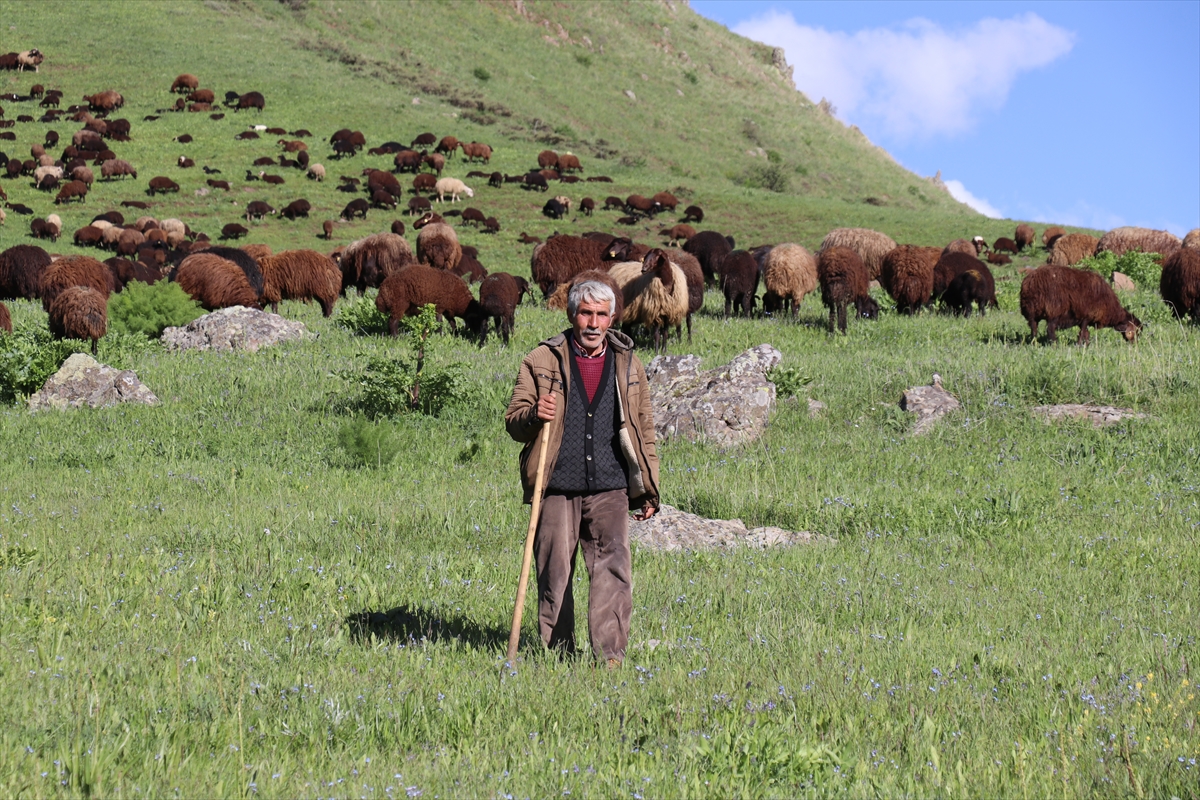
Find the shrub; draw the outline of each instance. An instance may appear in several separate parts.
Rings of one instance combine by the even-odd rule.
[[[486,69],[482,67],[476,67],[473,71],[474,77],[481,81],[486,81],[490,80],[491,76],[490,72]]]
[[[592,57],[588,54],[579,53],[574,56],[577,63],[585,67],[590,67],[592,64]]]
[[[1129,276],[1141,289],[1157,289],[1161,275],[1160,255],[1153,253],[1144,253],[1134,250],[1118,257],[1110,251],[1105,251],[1085,259],[1080,263],[1079,267],[1093,270],[1109,281],[1115,271]]]
[[[694,71],[688,71],[684,73],[684,78],[690,83],[694,85],[698,85],[699,79],[697,73]]]
[[[765,166],[751,166],[740,176],[735,179],[736,184],[750,188],[757,188],[779,193],[784,193],[790,190],[790,179],[788,175],[780,164],[769,164]]]
[[[337,326],[360,335],[382,334],[388,331],[388,316],[378,310],[373,299],[362,297],[355,300],[339,304],[335,322]]]
[[[401,448],[391,424],[371,421],[361,416],[357,416],[344,422],[338,432],[338,444],[356,466],[361,466],[381,468],[391,462]]]
[[[139,281],[129,282],[122,292],[111,296],[108,305],[108,327],[110,332],[123,333],[138,333],[153,338],[159,338],[165,328],[183,326],[203,315],[204,311],[177,283],[161,280],[153,284],[147,284]]]
[[[91,352],[89,343],[73,340],[58,341],[53,338],[48,329],[37,327],[20,327],[11,334],[0,333],[0,401],[11,404],[39,390],[48,378],[55,373],[69,356],[77,352]]]

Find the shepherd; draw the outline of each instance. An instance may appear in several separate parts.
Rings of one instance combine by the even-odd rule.
[[[626,652],[632,608],[632,582],[628,511],[638,520],[650,519],[659,508],[659,471],[654,425],[646,374],[629,337],[610,328],[617,303],[613,290],[602,281],[584,280],[570,288],[566,306],[570,329],[544,341],[523,360],[505,417],[509,436],[524,444],[519,460],[525,503],[533,505],[531,550],[536,562],[539,632],[546,647],[566,655],[576,653],[573,583],[577,551],[581,548],[590,583],[588,623],[592,655],[613,670],[622,664]],[[514,616],[514,635],[518,629],[524,584],[523,579]],[[544,481],[544,498],[535,498]]]

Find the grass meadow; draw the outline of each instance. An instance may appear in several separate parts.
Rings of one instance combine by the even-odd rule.
[[[519,503],[516,447],[500,420],[520,358],[566,320],[531,303],[520,308],[511,347],[434,335],[428,358],[466,376],[460,399],[436,417],[412,414],[378,422],[396,450],[388,464],[362,467],[338,442],[370,358],[410,356],[406,342],[348,330],[315,307],[285,301],[280,313],[305,322],[313,337],[253,354],[167,353],[154,343],[113,336],[100,341],[100,361],[136,371],[162,404],[32,416],[19,404],[0,411],[0,691],[9,698],[0,731],[0,793],[11,796],[518,797],[939,796],[1194,797],[1200,784],[1200,706],[1190,666],[1198,661],[1200,330],[1173,321],[1150,289],[1122,296],[1148,327],[1133,346],[1106,329],[1088,345],[1030,343],[1017,307],[1018,268],[1045,260],[1038,248],[996,272],[1000,310],[983,317],[898,317],[882,294],[883,317],[831,337],[819,298],[809,296],[796,319],[721,319],[722,297],[710,292],[689,343],[670,345],[716,367],[749,346],[770,342],[808,385],[780,402],[764,437],[738,450],[674,441],[661,445],[663,500],[692,513],[824,533],[837,543],[766,551],[634,553],[634,617],[628,661],[616,673],[542,652],[528,604],[519,664],[503,665],[528,510]],[[760,79],[762,54],[750,43],[665,5],[526,5],[535,19],[521,21],[498,6],[443,4],[441,39],[413,35],[415,7],[377,3],[0,3],[4,51],[38,45],[48,56],[37,80],[76,97],[111,85],[125,93],[134,139],[114,149],[140,168],[138,182],[97,183],[84,206],[58,209],[68,232],[125,199],[143,199],[147,178],[166,174],[184,185],[179,197],[152,200],[151,214],[178,217],[213,236],[251,199],[312,201],[312,220],[256,222],[248,241],[324,250],[385,229],[397,215],[375,210],[323,242],[315,234],[352,196],[336,191],[336,176],[391,162],[366,155],[331,163],[319,143],[340,126],[363,129],[371,145],[428,130],[497,144],[493,170],[523,171],[547,143],[580,153],[588,172],[612,175],[615,183],[566,186],[571,197],[671,190],[709,212],[704,227],[734,234],[742,245],[795,240],[812,248],[835,225],[873,226],[904,242],[939,245],[962,235],[1011,236],[1015,222],[977,217],[857,138]],[[529,251],[516,234],[614,229],[615,213],[551,222],[538,214],[545,197],[478,185],[473,204],[503,222],[495,237],[458,228],[488,269],[527,274]],[[283,188],[238,180],[254,157],[279,153],[272,141],[235,142],[232,135],[253,123],[307,128],[331,179],[319,186],[288,170]],[[165,89],[184,70],[214,89],[263,90],[269,107],[261,116],[176,114],[140,121],[173,100]],[[903,388],[929,383],[936,371],[964,405],[921,438],[897,404]],[[1030,411],[1037,404],[1091,401],[1130,407],[1148,416],[1108,428],[1039,421]],[[784,193],[746,186],[750,147],[777,148],[792,176]],[[44,215],[56,209],[25,180],[3,182],[10,198]],[[17,328],[46,326],[40,303],[8,302]],[[104,53],[70,32],[101,13],[106,20]],[[547,44],[542,14],[596,45]],[[9,213],[0,249],[27,242],[27,218]],[[18,123],[18,153],[61,124]],[[203,164],[221,169],[235,192],[204,194]],[[33,75],[0,73],[0,91],[26,91]],[[664,219],[623,230],[651,242]],[[685,49],[694,65],[649,61]],[[476,52],[488,55],[489,79],[474,78]],[[482,101],[473,120],[450,99]],[[705,102],[666,106],[678,89]],[[199,164],[191,172],[170,166],[183,153]],[[66,236],[48,250],[78,253]],[[622,106],[628,80],[641,100]],[[764,109],[748,128],[742,107]],[[5,101],[9,119],[28,108]],[[810,417],[807,397],[827,406]]]

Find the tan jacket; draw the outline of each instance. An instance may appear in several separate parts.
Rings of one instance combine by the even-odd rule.
[[[519,456],[525,503],[531,503],[536,479],[538,435],[543,425],[536,412],[538,397],[553,391],[557,396],[558,415],[551,425],[543,482],[543,486],[553,473],[562,438],[562,418],[567,409],[571,375],[569,363],[569,330],[541,342],[522,362],[505,418],[507,432],[516,441],[525,444]],[[643,366],[634,353],[632,340],[620,332],[608,330],[607,343],[613,352],[617,392],[620,445],[627,464],[629,508],[639,509],[648,504],[656,508],[659,504],[659,464],[656,450],[654,422],[647,378]]]

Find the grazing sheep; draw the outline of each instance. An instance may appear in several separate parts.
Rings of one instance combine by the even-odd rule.
[[[957,314],[970,317],[972,302],[977,305],[980,316],[984,316],[987,307],[998,307],[995,295],[994,278],[987,267],[977,262],[973,267],[960,273],[953,278],[942,295],[942,302]]]
[[[311,209],[311,205],[306,199],[298,199],[290,203],[280,211],[280,215],[290,220],[294,220],[300,217],[307,218]]]
[[[108,298],[109,272],[103,263],[88,256],[67,256],[52,263],[42,272],[38,295],[42,301],[43,310],[48,311],[52,302],[63,291],[72,286],[90,286]]]
[[[659,235],[666,237],[670,243],[676,244],[680,241],[685,241],[695,236],[697,232],[692,226],[685,224],[678,224],[668,228],[664,228],[659,231]]]
[[[326,220],[321,224],[325,240],[331,240],[335,224],[333,220]]]
[[[624,207],[624,200],[615,196],[607,196],[602,210],[623,209]]]
[[[76,166],[71,171],[71,176],[73,180],[78,181],[90,188],[94,181],[94,174],[92,170],[85,166]]]
[[[685,223],[694,222],[698,224],[702,222],[704,217],[704,212],[702,208],[695,205],[691,205],[686,208],[683,216],[680,220],[681,223]]]
[[[415,176],[412,183],[412,189],[414,193],[427,192],[435,191],[438,180],[434,175],[422,173]]]
[[[422,159],[422,166],[428,166],[432,172],[440,176],[444,168],[445,160],[443,156],[435,153],[425,155]]]
[[[8,333],[12,333],[13,329],[10,313],[6,305],[2,302],[0,302],[0,330]]]
[[[645,197],[641,195],[634,194],[627,197],[624,202],[624,209],[628,215],[637,215],[652,216],[662,209],[653,199]]]
[[[1135,227],[1119,227],[1108,232],[1097,242],[1096,253],[1108,251],[1119,257],[1130,251],[1136,250],[1146,253],[1157,253],[1165,257],[1170,255],[1182,245],[1180,239],[1169,232]]]
[[[1065,266],[1045,265],[1029,273],[1021,285],[1019,296],[1021,313],[1030,325],[1030,341],[1036,339],[1038,326],[1041,320],[1047,321],[1047,340],[1055,342],[1058,328],[1080,327],[1078,343],[1085,344],[1089,341],[1089,325],[1099,328],[1111,327],[1120,332],[1127,341],[1134,341],[1141,329],[1141,322],[1121,305],[1114,291],[1100,275],[1092,271]]]
[[[157,193],[179,192],[179,185],[169,178],[162,176],[157,176],[150,180],[147,194],[152,196]]]
[[[104,180],[110,180],[111,178],[130,176],[137,179],[137,171],[129,162],[118,159],[110,159],[103,162],[101,168],[101,175]]]
[[[36,218],[30,224],[31,237],[38,239],[49,239],[53,241],[57,239],[60,233],[60,226],[53,224],[46,219]]]
[[[488,185],[495,188],[502,188],[504,181],[504,177],[502,173],[497,171],[488,176]]]
[[[726,237],[715,231],[703,231],[688,239],[683,246],[684,251],[696,257],[701,266],[706,282],[713,283],[720,272],[722,261],[732,252],[734,245],[730,240],[731,237]]]
[[[931,303],[935,267],[943,251],[938,248],[912,245],[900,245],[885,256],[880,273],[880,284],[895,301],[899,312],[903,314],[915,314]]]
[[[493,322],[500,334],[505,345],[508,345],[514,327],[515,311],[524,294],[531,291],[529,284],[525,279],[504,272],[489,274],[480,285],[479,301],[486,313],[479,332],[479,343],[481,347],[486,343],[489,322]]]
[[[92,354],[96,356],[98,340],[107,333],[107,291],[101,292],[89,286],[71,286],[60,292],[49,306],[49,330],[56,339],[69,339],[90,340]]]
[[[253,91],[239,96],[234,109],[236,112],[245,109],[254,108],[261,112],[265,107],[265,101],[264,96],[259,92]]]
[[[88,191],[88,186],[80,180],[73,180],[61,187],[54,201],[56,205],[70,201],[72,199],[77,199],[81,202],[85,201]]]
[[[439,142],[435,149],[435,153],[443,154],[448,156],[452,154],[459,148],[460,143],[455,136],[444,136]]]
[[[1047,264],[1058,266],[1071,266],[1095,254],[1099,240],[1095,237],[1080,233],[1062,235],[1055,240]]]
[[[1053,248],[1055,241],[1066,233],[1063,228],[1056,226],[1050,226],[1045,229],[1042,236],[1042,242],[1044,247],[1049,250]]]
[[[475,142],[460,145],[464,155],[464,160],[471,161],[480,160],[485,163],[489,163],[492,153],[492,148],[488,145]]]
[[[991,264],[1002,265],[1011,264],[1012,260],[1009,256],[999,252],[989,252],[987,255],[987,262]]]
[[[481,281],[488,276],[488,272],[478,260],[477,252],[474,247],[463,246],[463,251],[458,266],[450,271],[472,284]]]
[[[307,176],[308,178],[319,182],[324,181],[326,173],[324,166],[321,164],[317,163],[309,165],[307,172]]]
[[[136,255],[140,246],[148,239],[141,231],[126,229],[119,234],[116,244],[116,250],[118,255],[127,257]]]
[[[35,245],[16,245],[0,253],[0,299],[33,299],[38,298],[44,273],[51,264],[51,258],[45,250]]]
[[[103,240],[103,230],[95,224],[88,225],[76,230],[73,236],[73,240],[76,246],[85,247],[94,247],[100,244]]]
[[[319,301],[325,318],[331,315],[341,288],[342,276],[337,264],[329,257],[311,250],[288,250],[259,259],[258,263],[264,278],[263,303],[270,303],[273,312],[278,313],[278,303],[283,299],[302,300],[306,302],[313,299]]]
[[[281,176],[265,173],[265,171],[260,171],[259,176],[260,180],[270,185],[281,185],[285,183],[285,179]]]
[[[604,270],[603,256],[607,248],[607,242],[599,242],[579,237],[560,235],[551,238],[535,247],[531,259],[531,275],[533,283],[537,285],[545,297],[549,297],[559,285],[568,283],[575,274],[588,270]]]
[[[409,215],[415,216],[419,214],[424,214],[429,212],[432,207],[430,201],[426,198],[417,196],[410,199],[407,205]]]
[[[341,294],[352,286],[356,287],[360,296],[364,294],[367,287],[378,287],[387,276],[411,264],[416,261],[406,240],[401,236],[389,232],[371,235],[353,242],[342,251],[339,265],[342,273]]]
[[[389,316],[389,332],[391,336],[397,336],[400,319],[411,314],[418,313],[424,305],[434,304],[439,322],[444,316],[453,332],[457,330],[455,318],[462,318],[469,330],[479,336],[489,312],[473,298],[465,282],[451,273],[419,264],[415,264],[393,273],[383,281],[376,299],[376,308]]]
[[[124,99],[120,93],[112,90],[106,90],[90,96],[87,95],[83,96],[83,100],[88,103],[90,110],[94,112],[108,112],[114,110],[123,106]]]
[[[1182,242],[1182,247],[1192,249],[1200,249],[1200,228],[1196,228],[1187,233]]]
[[[1007,252],[1015,254],[1019,252],[1019,247],[1015,241],[1005,237],[1003,237],[996,240],[993,245],[992,250],[998,252]]]
[[[537,157],[538,167],[543,169],[546,168],[552,168],[556,166],[558,160],[558,156],[556,152],[552,150],[544,150],[539,153]]]
[[[740,307],[744,315],[749,317],[752,312],[760,275],[759,266],[753,255],[744,250],[736,250],[729,253],[722,261],[719,273],[719,285],[725,296],[725,317],[728,318],[733,307]]]
[[[208,311],[235,306],[260,308],[259,301],[260,293],[252,287],[245,273],[237,263],[210,252],[201,252],[187,256],[180,264],[175,274],[175,279],[183,290]],[[230,251],[236,248],[223,248]]]
[[[974,255],[960,252],[943,252],[934,266],[931,296],[931,302],[940,301],[951,283],[957,276],[980,265],[980,262]]]
[[[237,223],[228,223],[222,227],[221,234],[221,238],[228,240],[241,238],[249,233],[249,229],[242,225]]]
[[[794,318],[806,294],[815,290],[818,285],[816,258],[800,244],[786,243],[775,246],[766,256],[763,277],[766,293],[763,300],[763,307],[765,312],[790,311]]]
[[[542,191],[548,191],[548,184],[546,178],[542,175],[536,172],[530,172],[521,179],[523,186],[526,190],[536,189]]]
[[[592,216],[595,206],[595,201],[590,197],[585,197],[580,200],[579,207],[580,211],[587,216]]]
[[[868,281],[877,279],[881,270],[883,258],[896,247],[896,243],[889,237],[882,233],[873,230],[861,228],[838,228],[827,234],[821,244],[820,250],[824,251],[828,247],[848,247],[858,254],[867,272]]]
[[[557,198],[552,198],[545,203],[542,209],[542,214],[548,218],[557,220],[567,215],[569,209]]]
[[[1034,229],[1027,224],[1022,223],[1017,226],[1014,237],[1017,246],[1019,250],[1032,245],[1035,241],[1036,233]]]
[[[472,189],[459,180],[454,178],[442,178],[436,181],[435,187],[438,197],[438,202],[443,202],[448,193],[451,197],[451,202],[457,202],[461,194],[466,194],[467,197],[473,197],[474,193]]]
[[[180,74],[173,82],[170,89],[170,93],[187,93],[193,91],[199,87],[199,80],[195,75],[189,74]]]
[[[845,334],[847,326],[846,305],[854,304],[859,316],[869,319],[877,318],[879,310],[878,304],[869,296],[869,274],[859,254],[853,248],[837,245],[833,245],[821,250],[818,261],[818,278],[821,288],[822,302],[829,310],[829,329],[832,334],[836,324],[839,331]]]
[[[1200,249],[1184,245],[1165,259],[1163,263],[1160,281],[1160,295],[1175,317],[1180,319],[1189,314],[1194,322],[1200,322]]]
[[[264,216],[274,215],[278,212],[269,204],[264,201],[255,200],[247,204],[245,212],[245,218],[249,221],[255,219],[261,220]]]
[[[435,144],[438,140],[434,134],[429,132],[420,134],[412,140],[411,145],[413,147],[426,147]]]
[[[439,270],[454,270],[458,265],[462,257],[462,249],[453,228],[445,223],[435,223],[422,225],[420,220],[414,227],[419,227],[416,245],[417,261]]]
[[[260,243],[248,243],[239,249],[250,256],[256,263],[267,257],[272,256],[272,250],[268,245]],[[255,279],[251,278],[252,286]],[[265,286],[265,277],[262,284]]]

